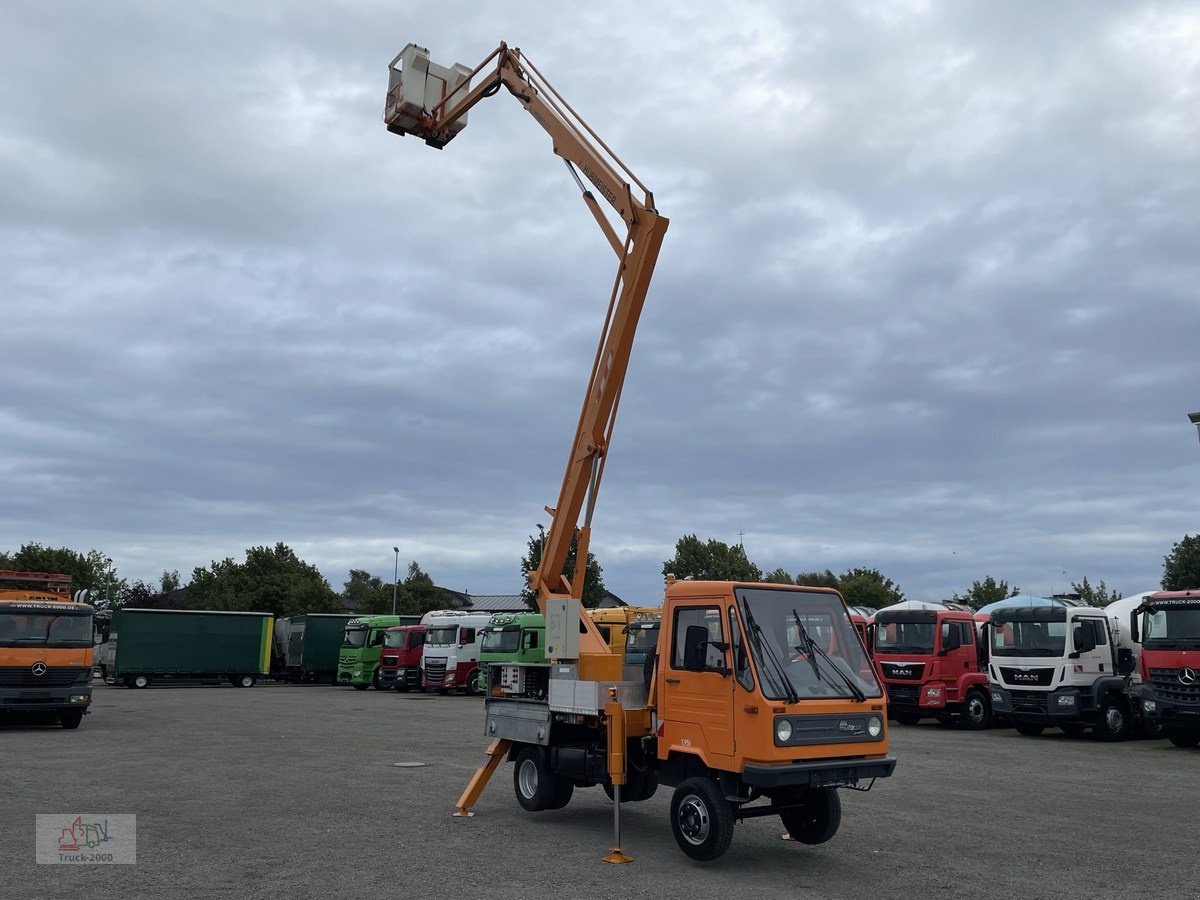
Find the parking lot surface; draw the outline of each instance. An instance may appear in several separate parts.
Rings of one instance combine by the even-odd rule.
[[[782,841],[777,818],[750,819],[738,826],[730,852],[712,864],[693,863],[676,848],[668,818],[670,788],[623,810],[623,845],[636,862],[617,867],[601,861],[611,842],[612,807],[599,789],[579,790],[563,810],[530,814],[516,806],[508,764],[499,769],[470,819],[450,818],[455,800],[483,757],[482,702],[478,699],[266,683],[248,690],[226,687],[97,688],[93,711],[76,732],[28,724],[0,724],[4,763],[0,801],[0,898],[284,897],[539,898],[552,895],[610,897],[899,897],[1200,897],[1200,751],[1176,749],[1165,741],[1109,744],[1052,733],[1029,739],[1004,728],[976,734],[937,726],[891,727],[891,747],[900,764],[868,794],[843,791],[843,827],[829,844],[813,848]],[[37,813],[137,814],[137,862],[133,865],[36,865],[33,826]]]

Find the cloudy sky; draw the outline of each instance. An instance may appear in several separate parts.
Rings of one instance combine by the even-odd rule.
[[[555,499],[612,279],[612,255],[542,129],[505,93],[478,106],[463,134],[442,152],[388,133],[380,122],[389,60],[410,40],[429,48],[435,62],[477,64],[503,39],[520,48],[647,184],[671,223],[643,314],[593,528],[608,587],[631,602],[660,599],[662,565],[683,533],[743,543],[760,566],[800,571],[876,566],[911,598],[943,598],[990,574],[1038,595],[1087,577],[1129,594],[1156,587],[1171,544],[1200,528],[1200,446],[1186,413],[1200,409],[1200,14],[1193,3],[608,3],[579,10],[553,3],[105,3],[15,1],[0,12],[0,550],[30,541],[107,552],[124,577],[150,579],[284,540],[339,587],[352,566],[391,578],[394,560],[417,560],[441,585],[477,593],[516,593],[524,544]]]

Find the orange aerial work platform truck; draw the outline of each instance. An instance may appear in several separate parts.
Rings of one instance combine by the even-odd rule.
[[[505,664],[485,699],[486,760],[463,791],[454,815],[467,818],[491,776],[504,760],[512,761],[515,798],[528,811],[562,808],[577,789],[605,785],[613,795],[615,844],[605,860],[626,863],[620,836],[620,804],[648,799],[661,783],[674,788],[669,819],[679,847],[694,860],[713,860],[727,851],[737,819],[778,815],[791,840],[819,844],[833,836],[840,822],[839,789],[869,789],[875,778],[890,776],[896,764],[888,752],[886,700],[841,596],[832,589],[667,579],[658,644],[639,681],[622,680],[622,657],[611,650],[580,603],[593,515],[636,329],[668,221],[658,213],[651,193],[518,50],[503,43],[475,68],[433,64],[426,49],[410,43],[391,63],[384,121],[391,133],[416,136],[439,150],[460,133],[474,104],[505,89],[545,128],[617,258],[617,270],[560,489],[545,536],[540,565],[529,577],[546,624],[546,664]],[[561,575],[576,526],[580,532],[573,576]]]

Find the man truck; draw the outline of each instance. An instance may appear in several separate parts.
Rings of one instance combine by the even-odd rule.
[[[485,701],[484,731],[492,740],[483,763],[460,796],[454,816],[466,817],[501,761],[512,760],[516,801],[530,812],[564,807],[575,789],[606,783],[613,791],[614,844],[605,861],[629,862],[619,840],[621,803],[648,799],[659,783],[675,786],[669,818],[679,848],[696,860],[716,859],[729,847],[736,820],[779,815],[792,838],[804,843],[823,843],[837,831],[841,815],[839,788],[863,788],[891,773],[884,695],[839,593],[829,588],[667,580],[655,661],[648,680],[629,681],[622,677],[623,656],[614,653],[581,603],[592,521],[638,321],[668,222],[656,209],[652,193],[589,127],[521,52],[503,43],[475,68],[433,64],[426,49],[410,43],[391,61],[384,120],[388,130],[442,148],[463,131],[470,108],[505,89],[550,136],[553,152],[563,159],[618,263],[556,504],[544,507],[551,520],[530,585],[546,624],[546,667],[519,663]],[[564,570],[576,534],[578,540],[573,573]],[[811,636],[814,629],[830,636],[828,645]],[[551,350],[555,343],[544,335],[539,346]]]
[[[105,682],[143,689],[154,683],[165,684],[226,681],[239,687],[252,687],[269,669],[274,617],[270,613],[122,608],[113,611],[108,642],[105,646],[102,672]]]
[[[1200,590],[1157,592],[1143,598],[1139,606],[1131,612],[1129,622],[1133,640],[1141,642],[1141,670],[1140,705],[1147,720],[1163,727],[1168,740],[1177,747],[1192,748],[1200,746]]]
[[[902,725],[915,725],[925,716],[971,729],[985,729],[991,722],[991,698],[985,661],[986,649],[978,639],[974,617],[968,609],[884,609],[874,614],[874,643],[873,656],[888,695],[889,714]]]
[[[422,689],[422,671],[421,662],[426,627],[422,624],[391,627],[387,629],[381,653],[379,675],[380,686],[385,689],[392,687],[401,692],[408,692],[415,688]]]
[[[93,607],[72,598],[70,575],[0,569],[0,713],[34,713],[57,717],[63,729],[77,729],[92,701]]]
[[[339,651],[336,677],[338,685],[349,685],[358,690],[365,690],[369,687],[381,689],[380,657],[387,629],[400,625],[419,624],[420,616],[375,615],[354,618],[346,622]]]

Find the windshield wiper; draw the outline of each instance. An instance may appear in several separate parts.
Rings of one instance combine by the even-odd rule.
[[[787,693],[786,701],[790,703],[797,703],[800,699],[798,692],[788,676],[782,663],[778,659],[750,610],[749,602],[745,602],[744,607],[746,618],[746,622],[754,635],[758,647],[762,653],[763,657],[771,662],[777,673],[781,677]]]
[[[836,664],[821,647],[819,647],[809,634],[798,615],[797,611],[793,608],[793,616],[799,630],[800,635],[808,650],[808,656],[815,674],[818,680],[828,680],[821,677],[817,655],[826,660],[850,691],[852,698],[859,702],[865,701],[866,695]]]

